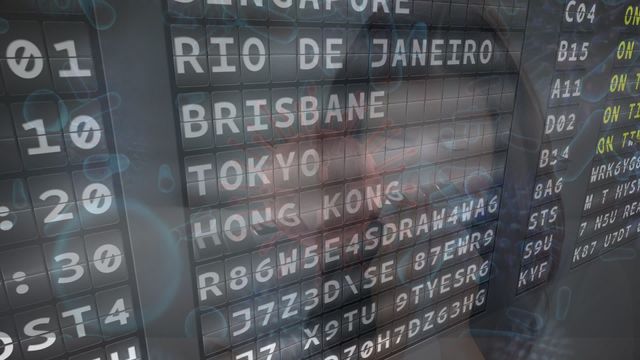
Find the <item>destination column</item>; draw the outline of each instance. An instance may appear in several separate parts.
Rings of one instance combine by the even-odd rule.
[[[192,262],[201,357],[210,359],[279,357],[283,359],[315,358],[344,359],[384,357],[469,319],[485,310],[500,206],[527,12],[528,1],[342,1],[264,2],[260,1],[219,3],[167,0],[168,35],[174,67],[175,123],[181,140],[187,229],[185,236],[192,246]]]

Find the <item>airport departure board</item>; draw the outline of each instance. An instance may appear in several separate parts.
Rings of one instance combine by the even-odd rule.
[[[640,286],[636,283],[640,264],[640,1],[629,0],[0,0],[0,360],[168,360],[640,359]]]

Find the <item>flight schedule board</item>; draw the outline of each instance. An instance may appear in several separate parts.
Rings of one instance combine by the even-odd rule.
[[[630,0],[160,0],[137,2],[122,0],[0,0],[0,360],[29,359],[102,360],[174,359],[259,360],[638,358],[639,289],[634,285],[640,227],[638,193],[640,94],[640,4]]]

